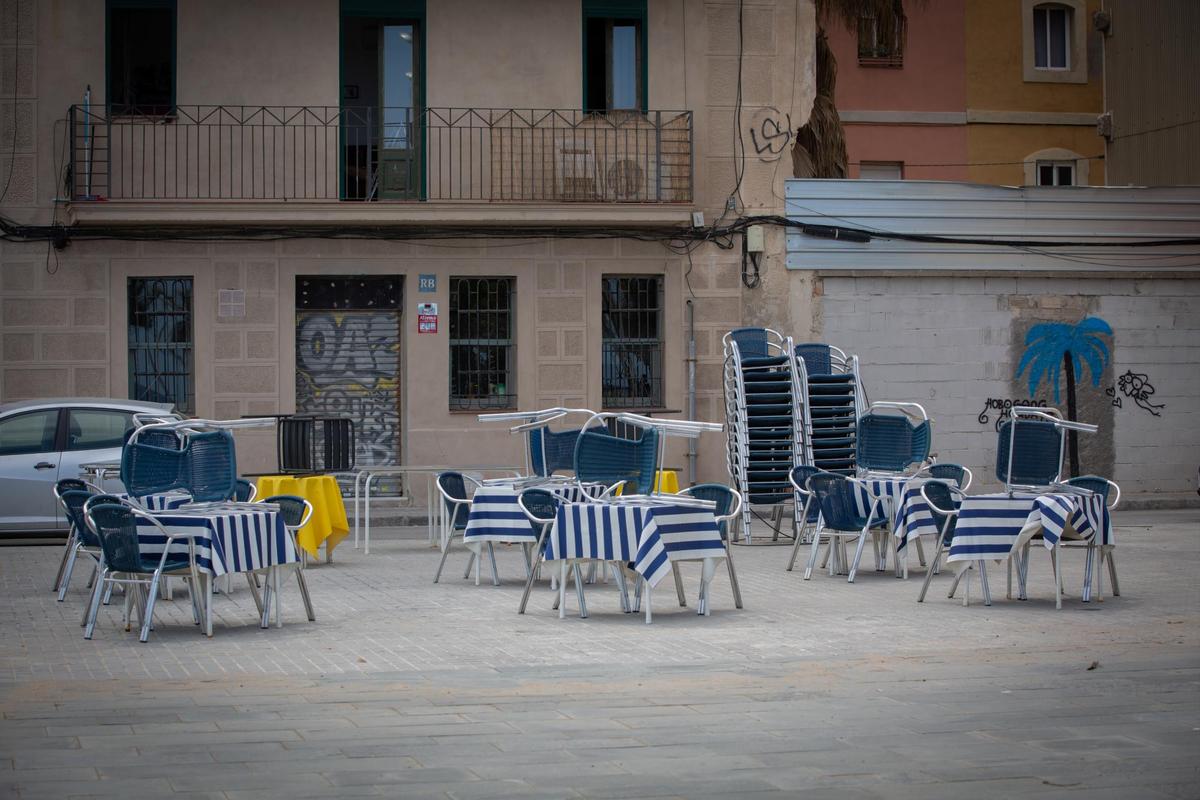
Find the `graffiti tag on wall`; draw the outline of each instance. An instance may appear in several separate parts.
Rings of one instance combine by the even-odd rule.
[[[1153,403],[1150,399],[1156,390],[1149,380],[1149,375],[1142,373],[1135,373],[1130,369],[1118,378],[1117,386],[1121,394],[1133,400],[1137,406],[1157,417],[1162,415],[1160,409],[1165,408],[1165,403]],[[1112,385],[1105,390],[1108,396],[1112,398],[1112,405],[1122,407],[1121,397],[1116,396],[1117,391]]]
[[[978,416],[978,422],[982,425],[988,424],[990,420],[989,411],[996,411],[997,415],[994,424],[994,428],[998,432],[1003,421],[1011,417],[1013,406],[1026,406],[1042,408],[1048,407],[1046,401],[1041,399],[988,398],[985,402],[983,409]]]
[[[752,116],[749,129],[751,144],[760,160],[764,162],[776,161],[785,152],[792,138],[790,115],[783,113],[772,107],[762,107]]]
[[[399,380],[399,313],[394,311],[363,312],[301,311],[297,316],[296,402],[298,411],[338,414],[353,419],[356,438],[356,461],[362,465],[392,465],[398,463],[400,451]]]

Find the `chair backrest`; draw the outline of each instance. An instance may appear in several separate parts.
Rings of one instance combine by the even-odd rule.
[[[171,450],[181,450],[183,447],[183,442],[180,436],[173,430],[160,428],[156,428],[145,431],[139,436],[138,441],[158,447]]]
[[[545,477],[553,474],[558,470],[570,470],[574,468],[574,451],[581,429],[574,429],[559,431],[552,431],[546,427],[539,427],[528,430],[528,440],[533,474]]]
[[[931,478],[944,481],[953,482],[961,491],[966,491],[971,482],[970,471],[965,467],[959,464],[947,462],[939,462],[929,466],[926,471]]]
[[[312,512],[312,506],[308,501],[301,497],[289,495],[277,495],[265,498],[262,502],[277,504],[286,527],[293,530],[298,529],[306,523]]]
[[[651,491],[657,466],[659,433],[653,428],[642,428],[640,438],[636,440],[616,437],[600,429],[583,430],[578,436],[574,457],[574,471],[577,479],[583,482],[596,482],[610,484],[628,480],[624,493],[647,493]]]
[[[1085,475],[1072,478],[1065,482],[1069,485],[1086,489],[1100,495],[1108,508],[1115,508],[1119,501],[1120,493],[1119,486],[1108,479],[1095,475]],[[1117,496],[1110,501],[1111,493],[1114,489]]]
[[[197,502],[213,502],[226,500],[235,495],[237,475],[235,446],[232,433],[226,429],[190,434],[183,451],[187,456],[188,475],[184,487]]]
[[[257,492],[256,486],[248,480],[244,479],[236,479],[233,499],[239,502],[252,502]]]
[[[730,339],[737,344],[739,352],[742,358],[753,357],[763,357],[771,355],[769,344],[769,336],[766,329],[755,327],[744,327],[731,330],[729,334]]]
[[[132,440],[123,447],[120,474],[120,478],[130,495],[141,496],[184,488],[187,480],[187,457],[183,450],[164,447],[145,441],[139,436],[136,440]]]
[[[57,481],[54,486],[53,491],[55,495],[61,502],[62,494],[67,491],[72,490],[89,490],[89,486],[84,480],[76,478],[65,478]]]
[[[803,360],[808,375],[828,375],[833,373],[831,349],[830,345],[818,343],[806,343],[795,345],[794,355]]]
[[[518,502],[527,517],[535,524],[547,524],[553,521],[562,502],[561,498],[553,493],[543,489],[525,489],[518,497]]]
[[[826,472],[819,472],[809,478],[808,485],[814,495],[822,516],[825,526],[837,530],[860,530],[866,523],[866,519],[858,510],[855,500],[853,483],[847,478],[838,474]]]
[[[91,491],[84,489],[68,489],[59,494],[59,499],[70,526],[80,538],[83,543],[90,547],[99,547],[99,541],[87,526],[83,519],[83,511],[85,503],[94,496]]]
[[[693,485],[682,490],[678,493],[714,503],[713,515],[717,518],[719,530],[723,540],[728,538],[728,519],[738,499],[735,490],[723,484],[711,483]]]
[[[343,472],[353,470],[355,465],[356,438],[353,419],[327,416],[323,421],[323,437],[322,448],[324,460],[320,467],[327,472]]]
[[[277,421],[277,449],[279,462],[278,466],[281,473],[300,473],[314,471],[313,450],[314,425],[312,419],[301,417],[283,417]]]
[[[1062,430],[1051,421],[1022,419],[1016,421],[1009,419],[1002,423],[999,429],[997,444],[996,478],[1007,485],[1046,487],[1057,480],[1061,472],[1063,437]],[[1010,436],[1012,440],[1012,474],[1009,478]]]
[[[461,472],[448,471],[438,474],[436,480],[437,484],[443,495],[444,506],[447,517],[456,528],[464,528],[466,523],[466,515],[458,510],[463,507],[458,503],[453,503],[452,500],[469,501],[466,485],[466,480]]]
[[[957,514],[948,514],[942,512],[958,509],[960,502],[955,496],[949,484],[941,480],[933,479],[922,484],[922,493],[927,502],[930,514],[938,530],[942,532],[944,543],[949,546],[954,532],[957,519]]]
[[[115,572],[142,572],[143,568],[135,514],[129,507],[121,504],[98,504],[89,506],[86,515],[93,530],[97,532],[106,567]]]
[[[794,485],[807,494],[809,492],[808,481],[814,475],[823,471],[819,468],[811,465],[798,465],[793,467],[789,474],[789,479]],[[807,522],[816,522],[820,514],[819,503],[812,502],[808,504]],[[799,514],[803,511],[802,507],[796,509],[795,513]]]
[[[869,412],[858,419],[856,441],[856,462],[861,469],[901,472],[910,465],[923,463],[928,456],[930,444],[930,427],[928,419],[915,424],[905,415]]]

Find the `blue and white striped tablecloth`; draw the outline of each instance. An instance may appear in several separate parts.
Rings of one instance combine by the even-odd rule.
[[[188,534],[195,538],[197,564],[200,570],[215,576],[263,569],[272,566],[299,562],[299,556],[285,528],[283,516],[276,511],[214,511],[206,513],[184,513],[181,509],[153,514],[170,534]],[[138,522],[138,536],[143,552],[157,556],[162,553],[166,540],[160,531],[149,522]],[[170,552],[187,555],[187,542],[176,540]]]
[[[585,559],[628,562],[653,587],[670,571],[670,562],[725,557],[725,549],[712,511],[685,505],[616,503],[573,503],[562,505],[546,541],[546,560]]]
[[[147,510],[152,511],[165,511],[179,508],[192,502],[191,495],[183,492],[168,492],[141,496],[131,496],[126,494],[118,495],[129,500]]]
[[[880,511],[890,520],[894,518],[900,501],[906,489],[910,484],[917,485],[923,480],[909,477],[898,477],[894,478],[853,478],[855,490],[854,494],[857,512],[866,517],[876,500],[880,500]]]
[[[921,535],[937,535],[938,527],[929,507],[921,493],[921,485],[912,485],[907,488],[897,509],[894,522],[893,533],[898,540],[898,549],[903,550],[911,539]]]
[[[483,486],[477,489],[472,499],[464,535],[464,542],[469,547],[484,542],[511,543],[536,543],[538,535],[518,503],[520,491],[511,485],[500,484]],[[527,487],[547,490],[569,502],[581,502],[587,500],[590,488],[574,484],[551,483],[541,486]]]
[[[1110,517],[1102,495],[1086,496],[1066,493],[1056,494],[1017,494],[1011,497],[1006,493],[967,497],[963,500],[950,550],[948,561],[967,561],[983,559],[1003,559],[1040,530],[1045,548],[1052,549],[1063,536],[1089,541],[1098,536],[1097,544],[1110,545],[1114,543]]]

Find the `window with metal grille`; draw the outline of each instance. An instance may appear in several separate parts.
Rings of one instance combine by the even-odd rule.
[[[604,276],[602,292],[602,400],[604,408],[657,408],[663,405],[662,376],[663,372],[662,301],[662,276]]]
[[[891,10],[878,16],[863,16],[859,18],[857,30],[858,46],[858,58],[860,66],[873,66],[898,67],[902,66],[907,22],[903,9],[902,3],[896,0]]]
[[[157,277],[128,279],[128,299],[129,395],[131,399],[174,404],[180,412],[191,413],[194,409],[193,298],[193,278]]]
[[[514,314],[515,279],[510,277],[494,278],[450,277],[449,337],[450,341],[450,409],[498,408],[515,408],[517,403],[514,368],[513,320]]]

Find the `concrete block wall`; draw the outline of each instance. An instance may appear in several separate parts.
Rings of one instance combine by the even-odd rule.
[[[941,460],[963,463],[974,471],[980,488],[997,488],[994,471],[997,410],[988,407],[988,399],[1028,399],[1027,375],[1015,375],[1024,347],[1024,331],[1037,322],[1099,317],[1112,326],[1111,358],[1098,387],[1091,387],[1090,375],[1079,377],[1079,418],[1102,425],[1096,437],[1080,437],[1082,467],[1112,476],[1132,498],[1144,503],[1194,502],[1197,470],[1200,459],[1200,315],[1195,312],[1200,283],[1195,277],[1144,280],[1086,277],[878,276],[820,277],[819,338],[858,355],[869,398],[920,402],[935,420],[933,448]],[[1155,415],[1122,392],[1121,379],[1127,371],[1142,376],[1155,390],[1145,403],[1165,405]],[[1066,412],[1065,393],[1055,405],[1049,385],[1039,385],[1038,396]]]

